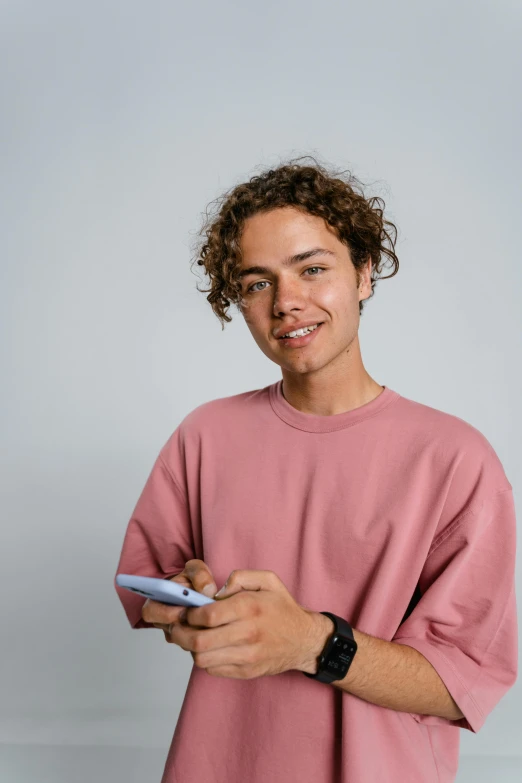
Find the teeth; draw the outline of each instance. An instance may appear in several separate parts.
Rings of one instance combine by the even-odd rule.
[[[295,331],[293,331],[285,335],[282,336],[284,337],[288,337],[303,336],[308,333],[314,330],[318,327],[318,324],[317,324],[310,327],[308,327]]]

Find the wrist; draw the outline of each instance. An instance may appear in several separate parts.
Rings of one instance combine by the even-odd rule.
[[[333,633],[335,629],[333,621],[328,617],[319,612],[307,611],[310,621],[310,631],[307,640],[305,654],[297,670],[311,674],[316,674],[318,667],[318,659],[322,652],[329,638]]]

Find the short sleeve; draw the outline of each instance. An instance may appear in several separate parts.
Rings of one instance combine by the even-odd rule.
[[[453,522],[432,544],[419,579],[420,599],[411,613],[398,629],[392,641],[410,646],[417,650],[432,664],[465,717],[455,721],[436,716],[410,713],[417,722],[432,725],[450,725],[478,732],[489,714],[516,681],[518,670],[518,637],[515,587],[516,525],[513,491],[511,487],[491,495],[479,505]]]
[[[141,611],[146,598],[118,586],[115,581],[117,573],[122,573],[166,579],[180,573],[188,560],[195,558],[193,540],[187,501],[181,479],[174,476],[172,467],[165,461],[173,451],[179,434],[177,430],[168,442],[169,450],[166,445],[157,457],[128,523],[114,580],[114,585],[132,628],[154,627],[151,623],[145,622],[141,616]]]

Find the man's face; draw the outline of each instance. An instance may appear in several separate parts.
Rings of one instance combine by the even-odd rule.
[[[292,372],[303,373],[314,372],[339,359],[342,365],[342,356],[358,334],[360,317],[359,301],[371,295],[371,262],[363,269],[358,289],[355,269],[351,260],[348,247],[337,239],[335,233],[322,218],[304,213],[292,207],[284,207],[251,217],[246,221],[241,239],[242,259],[240,272],[251,267],[265,267],[267,271],[250,274],[241,278],[242,300],[240,310],[257,344],[266,356],[280,366]],[[281,341],[274,333],[286,333],[302,322],[323,323],[305,346],[300,346],[291,340]],[[318,254],[288,266],[283,264],[284,258],[314,248],[322,248],[330,253]]]

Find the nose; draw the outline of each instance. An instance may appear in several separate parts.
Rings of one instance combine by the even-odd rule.
[[[298,311],[304,309],[306,303],[300,290],[298,284],[286,283],[284,286],[280,285],[277,288],[274,295],[273,310],[274,315],[278,317],[283,317],[294,310]]]

